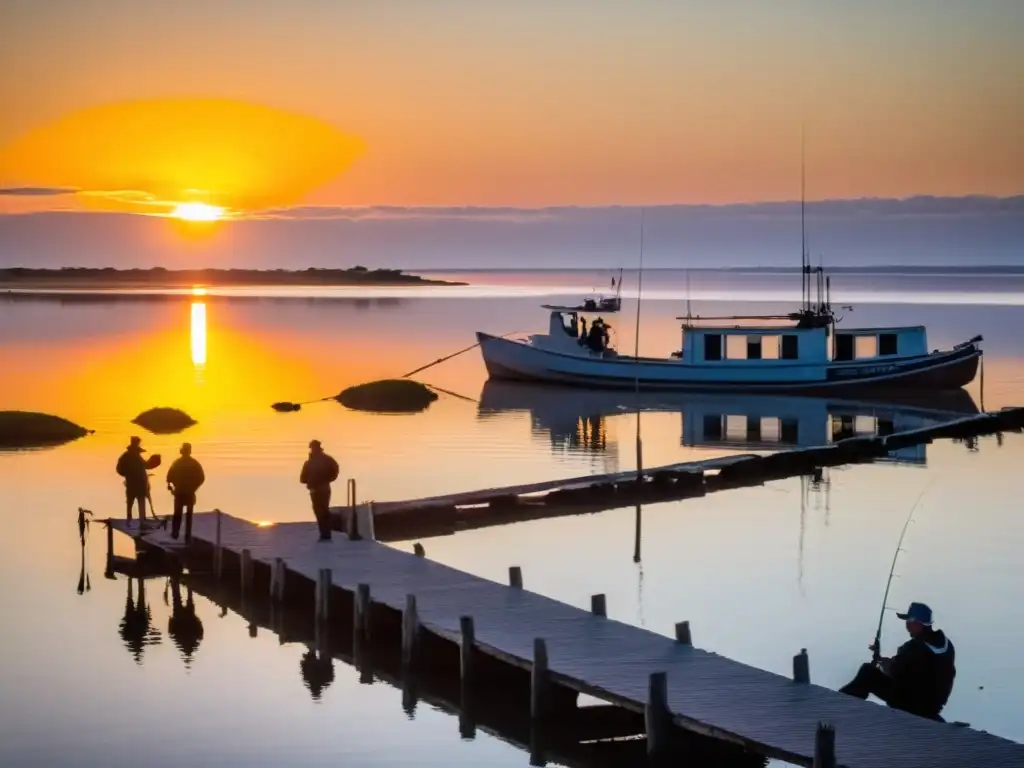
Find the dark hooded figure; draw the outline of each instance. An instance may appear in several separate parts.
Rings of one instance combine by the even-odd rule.
[[[338,478],[339,467],[336,461],[324,451],[319,440],[311,440],[309,456],[302,466],[300,477],[300,482],[307,486],[311,499],[313,510],[319,530],[320,541],[329,541],[331,537],[331,525],[329,507],[331,495],[331,483]]]
[[[955,647],[942,631],[932,627],[932,611],[926,604],[914,602],[905,613],[896,614],[904,620],[911,638],[899,648],[895,657],[890,659],[882,658],[877,664],[862,664],[854,679],[839,691],[865,700],[871,693],[892,707],[929,719],[942,720],[940,714],[951,694],[955,679]]]
[[[146,451],[141,446],[141,437],[132,436],[129,445],[119,458],[116,467],[116,471],[124,480],[126,494],[127,520],[131,522],[133,505],[137,502],[139,511],[140,523],[145,521],[146,502],[149,490],[149,483],[146,463],[141,454]]]
[[[202,623],[195,611],[193,593],[191,587],[186,586],[186,600],[183,605],[180,582],[174,577],[171,581],[172,601],[172,614],[168,621],[168,634],[178,648],[187,667],[191,666],[191,661],[204,635],[204,631]]]

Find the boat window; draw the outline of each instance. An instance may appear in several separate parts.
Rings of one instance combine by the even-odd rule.
[[[887,419],[879,418],[877,422],[877,434],[881,436],[892,435],[895,431],[895,425],[891,419]]]
[[[779,442],[781,435],[781,420],[777,417],[762,417],[760,426],[762,442]]]
[[[576,315],[573,313],[562,313],[561,317],[564,329],[569,336],[576,337],[578,334],[578,329],[576,319]]]
[[[761,357],[764,359],[779,359],[781,356],[781,336],[777,335],[761,336]]]
[[[782,418],[780,421],[780,443],[791,445],[797,445],[799,442],[799,421],[795,418]]]
[[[722,338],[720,334],[704,334],[704,359],[710,361],[722,360]]]
[[[746,339],[746,357],[750,360],[758,360],[762,358],[762,337],[758,336],[748,336]]]
[[[747,337],[744,335],[729,334],[725,336],[726,351],[725,358],[731,360],[743,360],[747,359]]]
[[[710,415],[706,414],[703,419],[703,431],[704,439],[710,441],[719,441],[723,433],[723,419],[721,415],[717,414]]]
[[[883,333],[878,336],[878,356],[897,355],[897,339],[898,337],[896,333]]]
[[[856,359],[876,357],[878,353],[878,338],[874,335],[857,335],[855,342]]]
[[[835,341],[833,359],[836,361],[848,361],[854,359],[854,343],[855,337],[850,334],[836,334],[833,341]]]
[[[743,415],[725,415],[725,437],[728,442],[740,442],[745,440],[747,435],[747,417]]]
[[[793,360],[798,359],[799,355],[798,342],[798,336],[794,334],[786,334],[781,336],[781,350],[780,358],[788,360]]]
[[[761,424],[761,418],[757,416],[748,416],[746,426],[746,439],[748,442],[755,443],[761,442],[762,437]]]

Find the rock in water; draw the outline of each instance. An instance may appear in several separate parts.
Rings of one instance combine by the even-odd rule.
[[[394,379],[371,382],[347,388],[334,398],[348,409],[388,413],[413,413],[423,411],[434,401],[438,399],[437,394],[421,383],[405,379]]]
[[[197,423],[194,419],[184,412],[178,409],[166,407],[156,407],[139,414],[132,422],[155,434],[170,434],[179,432]]]
[[[54,446],[75,440],[92,432],[61,417],[43,413],[23,411],[0,411],[0,448],[27,448]]]

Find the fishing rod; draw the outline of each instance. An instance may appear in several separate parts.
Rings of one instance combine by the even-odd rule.
[[[643,481],[643,472],[641,424],[639,351],[640,317],[642,296],[643,272],[644,224],[645,209],[641,208],[639,256],[638,289],[635,329],[634,360],[636,411],[636,447],[637,479],[638,492]],[[641,502],[642,494],[638,493],[635,514],[635,527],[634,562],[641,563],[641,524],[642,509]]]
[[[872,647],[872,658],[874,665],[880,661],[880,654],[882,626],[890,589],[895,571],[895,567],[907,530],[916,510],[935,478],[933,477],[920,493],[910,511],[901,531],[890,569],[884,594],[874,641]]]

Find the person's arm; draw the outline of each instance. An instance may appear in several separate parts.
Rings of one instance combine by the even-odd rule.
[[[201,464],[196,460],[196,487],[197,489],[203,485],[205,481],[205,473],[203,468]]]
[[[898,650],[896,655],[891,659],[887,660],[887,664],[882,668],[895,682],[906,676],[913,663],[917,648],[917,644],[913,640],[909,640],[902,645]]]
[[[307,460],[303,463],[300,475],[299,482],[305,485],[308,485],[309,460]]]

